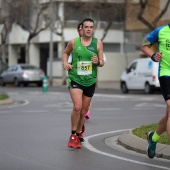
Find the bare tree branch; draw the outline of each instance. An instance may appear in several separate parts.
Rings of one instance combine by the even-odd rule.
[[[146,0],[140,0],[140,7],[141,5],[140,11],[137,17],[140,21],[146,25],[151,31],[152,29],[153,31],[154,27],[151,23],[150,25],[150,22],[146,20],[143,16],[145,10],[148,3],[148,1]]]
[[[44,10],[47,9],[48,6],[47,5],[42,7],[41,8],[39,12],[38,12],[35,26],[33,33],[36,33],[36,31],[39,35],[39,33],[44,30],[49,26],[45,26],[45,28],[41,28],[38,32],[37,29],[39,29],[40,19],[41,16]],[[37,34],[36,34],[36,35],[37,35]]]
[[[110,21],[107,23],[107,27],[104,29],[103,38],[102,36],[101,41],[103,41],[106,36],[108,32],[108,31],[112,25],[112,21]]]
[[[156,27],[157,23],[165,13],[167,10],[169,6],[170,2],[170,0],[168,0],[166,4],[165,5],[164,9],[162,11],[158,16],[159,17],[155,18],[156,19],[152,22],[155,27]]]

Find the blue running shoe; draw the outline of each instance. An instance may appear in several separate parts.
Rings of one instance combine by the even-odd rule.
[[[153,137],[154,132],[149,132],[147,135],[148,145],[146,151],[149,158],[153,159],[155,155],[156,146],[157,142],[153,142],[152,139],[152,135]]]

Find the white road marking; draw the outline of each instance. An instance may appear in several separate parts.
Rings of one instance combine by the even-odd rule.
[[[151,108],[158,107],[166,107],[165,104],[161,104],[149,103],[150,104],[146,103],[141,103],[134,106],[139,108],[140,107],[153,107]]]
[[[15,107],[28,105],[30,103],[29,100],[23,100],[24,102],[20,104],[13,104],[15,105],[11,104],[13,105],[8,105],[4,107],[0,108],[0,109],[9,108],[14,108]]]
[[[61,108],[66,107],[72,107],[74,105],[70,102],[59,102],[55,104],[44,105],[46,106],[44,107],[58,107],[56,108],[63,107]]]
[[[90,151],[106,156],[121,160],[128,161],[126,162],[131,162],[137,164],[139,164],[151,167],[163,169],[168,170],[170,170],[170,168],[162,166],[150,164],[148,163],[137,161],[130,159],[118,156],[104,152],[101,151],[96,149],[97,148],[95,148],[88,142],[90,138],[96,137],[97,136],[104,135],[112,133],[114,134],[115,133],[126,131],[131,130],[129,129],[123,129],[125,130],[120,130],[108,132],[97,134],[85,137],[84,140],[85,138],[85,143],[84,141],[83,146],[90,150]]]
[[[59,110],[62,112],[70,112],[71,113],[72,112],[72,108],[70,109],[65,109]]]
[[[29,110],[27,111],[23,111],[26,113],[48,113],[48,110]]]
[[[127,98],[134,98],[134,96],[122,95],[108,94],[96,94],[93,96],[96,96],[101,97],[99,96],[106,97],[110,97],[113,98],[111,97],[116,98],[124,99]]]
[[[130,108],[133,110],[146,110],[144,109],[148,110],[151,110],[155,108],[150,108],[144,107],[146,108]]]
[[[112,110],[121,110],[121,108],[94,108],[94,110],[99,110],[104,111],[102,110],[106,111],[109,110],[107,111]]]
[[[8,111],[3,111],[5,110],[1,111],[0,112],[1,113],[11,113]]]
[[[159,97],[153,96],[143,96],[139,95],[141,96],[137,95],[124,95],[116,94],[118,95],[114,94],[95,94],[94,97],[96,96],[97,97],[101,97],[99,96],[110,98],[120,99],[123,100],[127,100],[127,99],[131,101],[154,101],[158,100],[159,101],[163,101],[162,97],[160,94],[161,100]]]
[[[147,103],[142,103],[135,105],[135,107],[143,107],[147,105]]]

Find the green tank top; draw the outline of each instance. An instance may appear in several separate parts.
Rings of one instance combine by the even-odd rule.
[[[91,58],[93,56],[97,56],[98,53],[97,48],[97,39],[93,37],[92,40],[91,44],[88,46],[84,46],[82,45],[80,37],[78,37],[74,39],[74,49],[72,52],[72,63],[73,69],[69,70],[68,73],[69,79],[74,81],[79,84],[86,87],[90,86],[96,82],[97,72],[97,67],[96,65],[92,63]]]

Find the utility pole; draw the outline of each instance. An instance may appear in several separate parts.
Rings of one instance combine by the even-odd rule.
[[[126,63],[126,67],[124,68],[127,68],[128,64],[128,58],[126,48],[127,48],[126,45],[126,16],[125,19],[123,27],[123,37],[124,35],[123,39],[124,43],[123,41],[123,51],[125,58]],[[128,1],[126,0],[125,1],[125,13],[127,13],[127,5]]]
[[[63,1],[61,4],[60,2],[60,9],[59,14],[60,18],[61,30],[61,59],[62,57],[62,53],[64,50],[65,46],[64,31],[64,25],[65,21],[64,14],[65,10],[64,3]],[[67,80],[66,73],[66,72],[63,68],[62,73],[62,85],[66,85],[66,78]],[[62,62],[61,63],[62,65]]]
[[[52,18],[53,12],[53,0],[50,0],[50,4],[51,14],[51,18],[52,20],[50,26],[50,37],[49,50],[49,54],[50,68],[49,85],[52,86],[53,82],[53,32],[51,26],[52,28],[53,16]]]

